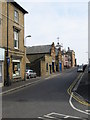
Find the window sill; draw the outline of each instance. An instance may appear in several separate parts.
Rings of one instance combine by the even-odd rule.
[[[19,25],[19,21],[16,21],[14,20],[15,23]]]

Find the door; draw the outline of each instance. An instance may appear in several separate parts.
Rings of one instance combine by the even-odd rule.
[[[51,73],[51,65],[49,65],[50,69],[50,75]]]
[[[59,67],[61,73],[62,70],[62,63],[59,63]]]
[[[52,70],[54,73],[54,62],[52,62]]]

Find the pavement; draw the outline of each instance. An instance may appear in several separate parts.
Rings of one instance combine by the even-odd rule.
[[[78,95],[82,98],[88,103],[90,104],[90,91],[89,93],[90,89],[90,73],[88,73],[88,68],[86,68],[81,78],[76,85],[76,88],[74,88],[77,95]]]

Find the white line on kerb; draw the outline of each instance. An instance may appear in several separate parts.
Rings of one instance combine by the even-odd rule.
[[[70,97],[69,102],[72,108],[77,111],[85,114],[90,115],[90,113],[83,111],[73,106],[75,105],[72,104],[72,100],[73,92],[72,92]]]

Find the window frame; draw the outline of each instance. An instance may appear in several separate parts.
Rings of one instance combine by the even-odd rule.
[[[19,21],[19,13],[15,8],[14,13],[14,21],[18,23]],[[16,13],[16,14],[15,15],[15,13]]]
[[[19,49],[19,31],[16,29],[13,30],[14,36],[14,49]],[[16,34],[16,39],[15,36],[15,32]],[[15,44],[15,40],[16,42],[16,47]],[[17,37],[17,35],[18,35],[18,36]]]

